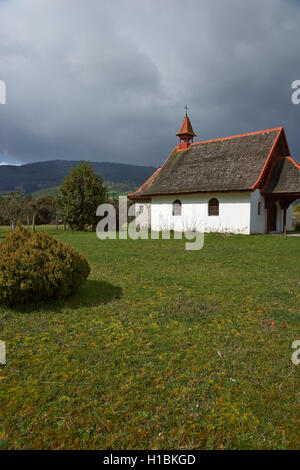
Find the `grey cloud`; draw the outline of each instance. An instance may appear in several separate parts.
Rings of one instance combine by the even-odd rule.
[[[283,125],[286,129],[294,156],[300,160],[300,138],[298,129],[300,108],[291,104],[291,82],[300,78],[298,39],[299,35],[300,13],[299,3],[287,0],[189,0],[188,8],[182,9],[182,1],[172,0],[145,2],[130,0],[107,2],[96,0],[6,0],[0,1],[0,78],[7,83],[7,104],[0,106],[0,162],[8,158],[23,162],[53,159],[86,159],[140,164],[159,165],[177,142],[176,133],[183,117],[183,106],[188,103],[193,126],[200,140]]]

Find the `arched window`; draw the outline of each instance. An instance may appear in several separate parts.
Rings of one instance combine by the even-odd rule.
[[[261,202],[258,202],[258,216],[260,216],[261,212]]]
[[[208,215],[211,216],[218,216],[219,214],[219,201],[215,198],[213,198],[209,200],[208,205]]]
[[[182,209],[180,200],[175,200],[172,205],[172,215],[175,216],[181,216]]]

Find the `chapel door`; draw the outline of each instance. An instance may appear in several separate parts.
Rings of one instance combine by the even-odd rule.
[[[277,208],[276,203],[274,203],[270,206],[269,211],[270,209],[270,216],[269,214],[270,220],[270,230],[271,232],[276,231],[277,227],[277,217],[276,219],[277,212]]]

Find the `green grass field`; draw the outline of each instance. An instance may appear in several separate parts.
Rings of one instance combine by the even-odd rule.
[[[300,367],[292,364],[292,342],[300,338],[300,295],[299,282],[300,238],[275,236],[236,236],[206,235],[204,248],[200,251],[185,251],[183,241],[173,240],[109,240],[99,241],[94,233],[57,232],[50,227],[51,234],[73,246],[86,256],[92,269],[89,279],[75,295],[62,301],[12,309],[0,308],[0,339],[6,341],[7,365],[0,367],[0,447],[4,449],[292,449],[300,448],[299,414],[299,381]]]

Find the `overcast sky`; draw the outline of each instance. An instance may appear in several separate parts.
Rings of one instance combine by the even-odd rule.
[[[0,162],[19,163],[56,159],[106,161],[158,166],[162,163],[177,142],[176,134],[184,116],[184,105],[188,103],[190,116],[198,141],[280,126],[285,127],[293,156],[300,161],[300,105],[291,104],[291,83],[300,78],[300,0],[294,0],[126,0],[0,0],[0,79],[7,83],[7,105],[0,105]]]

